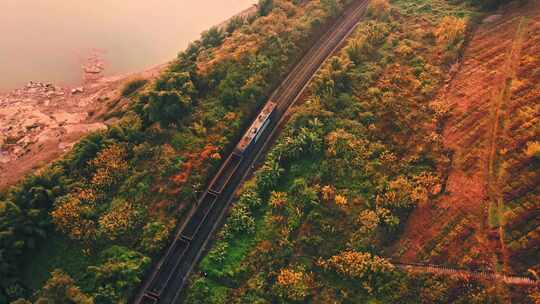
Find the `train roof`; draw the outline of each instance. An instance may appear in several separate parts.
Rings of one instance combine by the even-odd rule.
[[[242,138],[238,144],[236,148],[242,151],[250,144],[253,139],[257,134],[259,129],[269,116],[272,112],[276,106],[276,102],[270,101],[266,103],[266,104],[246,133]]]

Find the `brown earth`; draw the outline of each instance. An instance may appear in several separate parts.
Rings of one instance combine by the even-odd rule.
[[[420,262],[428,262],[493,270],[500,260],[502,255],[498,232],[488,227],[488,207],[491,196],[487,186],[489,181],[490,147],[497,146],[496,141],[497,135],[493,136],[494,116],[497,106],[497,100],[508,84],[509,76],[517,67],[516,60],[510,54],[515,51],[520,25],[524,19],[528,20],[525,36],[519,48],[523,56],[538,56],[538,49],[529,45],[537,43],[540,36],[540,6],[538,0],[531,0],[524,6],[515,4],[502,8],[494,15],[485,18],[473,35],[466,49],[458,71],[453,79],[441,92],[436,101],[448,106],[451,111],[442,131],[444,144],[453,154],[451,166],[446,184],[445,193],[430,205],[417,207],[410,216],[402,236],[393,249],[395,258],[403,263]]]
[[[136,74],[102,77],[99,61],[92,57],[92,66],[86,65],[82,67],[86,73],[84,85],[72,88],[55,86],[49,83],[39,83],[31,82],[24,87],[8,93],[0,93],[0,190],[15,183],[28,173],[49,163],[65,153],[83,136],[87,133],[105,128],[114,119],[107,119],[106,114],[111,112],[120,110],[127,105],[127,100],[121,97],[121,91],[125,82],[135,78],[150,79],[156,77],[167,64],[160,65]]]

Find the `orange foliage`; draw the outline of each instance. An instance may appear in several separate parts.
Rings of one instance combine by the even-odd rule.
[[[271,195],[269,203],[273,208],[279,208],[287,204],[288,200],[287,195],[287,193],[281,192],[272,192]]]
[[[216,160],[221,159],[221,156],[218,152],[219,148],[211,144],[207,144],[200,152],[190,153],[186,153],[184,156],[186,160],[182,165],[181,171],[177,174],[171,177],[170,180],[178,186],[184,185],[188,180],[194,170],[199,170],[207,160],[211,159]]]
[[[110,211],[104,214],[99,220],[100,229],[111,239],[113,240],[133,226],[134,222],[136,219],[136,210],[132,204],[128,202],[124,201],[118,202],[113,202],[113,206]]]
[[[333,187],[329,185],[325,185],[327,186],[322,187],[321,191],[323,200],[328,201],[332,201],[330,200],[334,199],[335,193],[335,191]]]
[[[335,196],[335,202],[337,206],[343,209],[347,207],[348,205],[348,201],[346,197],[338,194],[338,195]]]
[[[285,268],[280,270],[276,280],[278,292],[285,298],[298,301],[304,299],[309,293],[309,286],[310,280],[309,276],[304,273],[303,270],[294,270],[289,268]]]
[[[126,156],[126,151],[124,147],[119,145],[111,145],[98,153],[96,157],[89,161],[89,165],[97,169],[91,179],[91,184],[99,189],[107,188],[117,182],[123,175],[127,173],[128,165],[125,160]]]
[[[89,239],[95,235],[96,229],[95,222],[88,219],[83,218],[82,214],[91,212],[91,207],[89,206],[83,205],[79,199],[73,196],[69,195],[57,201],[55,207],[51,213],[52,220],[57,229],[70,237],[70,238],[78,240]]]
[[[327,269],[332,269],[336,272],[351,278],[363,278],[377,272],[391,271],[395,268],[390,262],[383,258],[376,256],[374,256],[366,252],[346,251],[333,256],[329,259],[319,261],[319,265]]]

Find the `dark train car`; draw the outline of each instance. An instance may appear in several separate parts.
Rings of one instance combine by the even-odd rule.
[[[151,296],[148,294],[144,294],[140,302],[138,303],[143,304],[156,304],[158,303],[158,299],[153,296]]]
[[[191,241],[194,237],[203,223],[206,217],[212,208],[214,204],[217,199],[216,195],[210,192],[206,192],[203,198],[201,199],[200,204],[197,209],[193,215],[189,220],[184,229],[181,236],[186,240]]]
[[[159,267],[158,271],[152,280],[148,288],[146,293],[150,298],[154,297],[154,298],[158,299],[170,280],[174,272],[178,266],[183,256],[187,250],[189,246],[189,242],[185,240],[181,239],[176,239],[173,244],[169,249],[163,262]],[[148,298],[147,301],[151,301]]]
[[[211,184],[209,188],[209,191],[215,194],[220,194],[223,190],[225,186],[240,164],[244,156],[234,153],[233,152],[229,158],[226,161],[223,167],[219,171],[216,175]]]
[[[269,101],[264,107],[257,117],[252,123],[250,127],[244,136],[235,148],[234,152],[241,155],[248,153],[255,142],[257,142],[261,135],[264,131],[268,125],[270,121],[274,118],[277,104],[273,101]]]

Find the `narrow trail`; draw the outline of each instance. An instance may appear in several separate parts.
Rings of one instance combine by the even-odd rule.
[[[512,86],[515,79],[520,60],[525,34],[527,19],[522,16],[516,29],[510,50],[508,51],[506,60],[502,69],[504,73],[500,81],[502,88],[495,95],[492,99],[491,106],[491,115],[489,141],[489,147],[486,186],[488,202],[488,222],[490,229],[496,229],[498,235],[497,244],[493,246],[493,269],[500,270],[507,272],[511,271],[509,264],[509,256],[505,241],[505,228],[504,211],[505,205],[502,190],[506,181],[505,167],[502,164],[501,155],[501,151],[505,145],[505,139],[508,132],[508,117],[510,114],[508,110],[508,105],[512,96]]]

